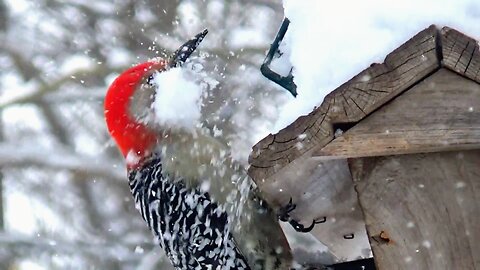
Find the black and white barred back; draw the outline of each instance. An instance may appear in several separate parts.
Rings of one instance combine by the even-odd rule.
[[[227,213],[216,203],[212,201],[209,194],[198,189],[187,189],[182,181],[177,179],[171,179],[162,172],[162,162],[160,156],[152,155],[142,166],[129,172],[129,183],[136,205],[147,224],[159,241],[162,247],[176,269],[194,269],[199,270],[208,269],[217,270],[228,269],[251,270],[245,258],[237,247],[229,228]]]

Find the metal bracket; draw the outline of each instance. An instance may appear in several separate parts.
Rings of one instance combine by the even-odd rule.
[[[296,85],[293,80],[292,68],[289,73],[286,77],[279,74],[274,71],[269,67],[275,55],[278,51],[279,46],[284,37],[287,30],[290,22],[288,18],[284,18],[284,19],[276,36],[273,43],[271,45],[263,64],[261,65],[260,70],[263,75],[267,78],[281,86],[287,90],[295,97],[297,96]]]

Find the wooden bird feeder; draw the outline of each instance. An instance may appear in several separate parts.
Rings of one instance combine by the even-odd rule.
[[[478,41],[448,27],[440,29],[433,25],[419,33],[385,57],[384,63],[372,65],[330,93],[310,114],[303,116],[276,134],[267,136],[254,146],[249,161],[251,166],[249,172],[270,204],[277,206],[285,205],[291,197],[298,206],[290,215],[308,226],[313,219],[327,218],[325,223],[316,225],[311,234],[326,244],[338,258],[348,257],[346,248],[355,249],[358,241],[368,240],[377,269],[480,269],[480,54]]]

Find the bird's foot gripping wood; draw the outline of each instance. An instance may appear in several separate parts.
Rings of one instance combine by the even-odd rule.
[[[315,224],[318,224],[326,222],[326,217],[324,217],[320,219],[313,220],[310,226],[306,227],[297,221],[291,218],[290,214],[296,207],[296,206],[293,202],[293,200],[291,197],[288,203],[288,204],[280,208],[280,209],[277,214],[279,220],[285,222],[289,222],[290,224],[296,231],[304,233],[308,233],[309,232],[314,228]]]

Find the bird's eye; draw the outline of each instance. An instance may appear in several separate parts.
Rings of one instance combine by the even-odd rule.
[[[154,86],[154,79],[153,74],[152,74],[148,76],[146,80],[146,84],[148,84],[150,86]]]

